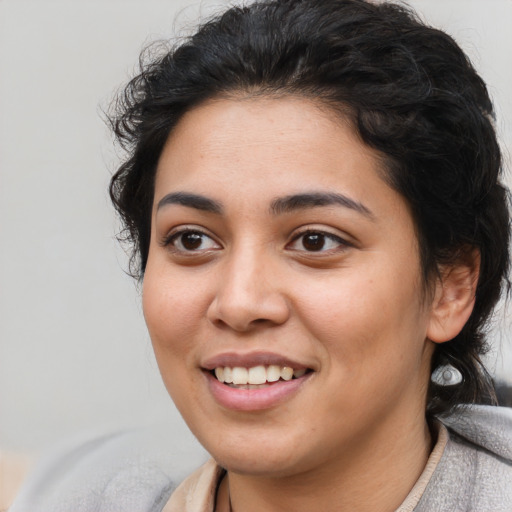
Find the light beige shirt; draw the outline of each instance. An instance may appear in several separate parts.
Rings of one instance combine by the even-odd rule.
[[[219,483],[226,471],[210,459],[181,484],[172,495],[161,512],[214,512],[216,494]],[[448,440],[448,431],[441,423],[437,423],[438,433],[436,444],[421,475],[402,504],[395,512],[412,512],[419,501],[433,473],[441,458]]]
[[[32,459],[28,456],[23,454],[0,451],[0,511],[6,510],[12,503],[18,490],[32,465]]]

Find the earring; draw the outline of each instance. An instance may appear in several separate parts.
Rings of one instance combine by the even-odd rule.
[[[451,364],[450,364],[437,367],[432,374],[431,379],[432,382],[440,386],[452,386],[457,385],[461,383],[463,379],[461,372]]]

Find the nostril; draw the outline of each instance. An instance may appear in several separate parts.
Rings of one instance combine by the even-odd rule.
[[[228,278],[226,282],[221,284],[207,311],[207,317],[212,324],[221,328],[230,328],[238,332],[249,331],[257,327],[280,325],[287,321],[291,312],[286,298],[271,287],[267,287],[257,282],[244,286],[232,278]]]

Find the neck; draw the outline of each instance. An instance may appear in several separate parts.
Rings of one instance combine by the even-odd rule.
[[[289,476],[267,477],[237,474],[229,472],[219,488],[217,512],[244,512],[293,510],[297,512],[316,510],[329,511],[349,510],[360,512],[373,512],[395,510],[404,500],[425,467],[432,445],[430,433],[425,418],[418,418],[414,425],[407,421],[398,430],[394,424],[388,429],[379,429],[380,435],[370,440],[367,436],[342,454],[338,454],[330,463],[307,471]]]

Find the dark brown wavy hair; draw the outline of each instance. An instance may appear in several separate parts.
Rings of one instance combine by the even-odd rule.
[[[462,50],[448,34],[425,25],[408,7],[390,3],[371,3],[364,0],[274,0],[232,8],[199,27],[195,34],[175,47],[141,59],[140,73],[129,82],[116,101],[110,119],[116,137],[128,155],[111,180],[110,196],[125,226],[123,235],[132,247],[131,271],[136,278],[143,278],[149,249],[151,214],[156,166],[166,140],[185,112],[210,98],[235,94],[295,95],[318,100],[351,121],[363,142],[382,153],[386,180],[407,200],[416,224],[425,284],[442,265],[454,262],[476,248],[480,251],[481,265],[473,314],[455,339],[437,346],[431,365],[452,364],[464,375],[462,384],[444,388],[430,383],[427,410],[433,414],[447,413],[457,404],[481,402],[493,396],[492,382],[480,359],[486,349],[485,328],[503,287],[508,288],[510,222],[507,190],[499,183],[502,163],[493,123],[493,108],[486,86]]]

